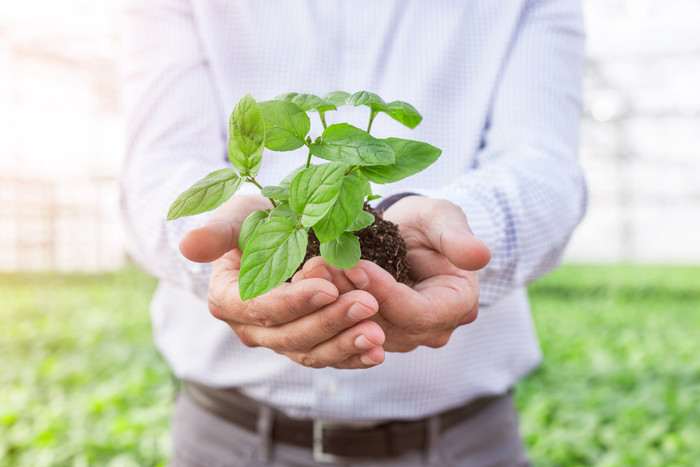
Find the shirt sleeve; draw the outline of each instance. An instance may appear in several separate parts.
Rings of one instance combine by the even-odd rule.
[[[123,35],[123,103],[126,120],[127,155],[120,181],[120,200],[129,251],[134,260],[155,276],[193,291],[200,296],[206,296],[211,265],[192,263],[182,257],[177,248],[180,237],[188,230],[201,225],[206,214],[165,222],[167,210],[178,194],[211,171],[224,167],[226,154],[225,118],[222,114],[207,59],[199,40],[195,19],[188,2],[181,0],[170,1],[151,0],[147,2],[132,1],[124,8],[125,20]]]
[[[565,0],[529,1],[523,12],[517,32],[514,36],[495,91],[483,144],[473,168],[440,190],[426,190],[410,187],[406,190],[432,197],[450,200],[462,208],[475,235],[485,241],[492,251],[492,261],[480,274],[481,293],[480,301],[484,306],[492,303],[515,287],[524,285],[541,276],[556,266],[575,227],[583,217],[586,207],[586,185],[577,159],[582,87],[584,33],[580,2]]]

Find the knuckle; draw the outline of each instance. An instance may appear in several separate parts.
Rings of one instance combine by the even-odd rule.
[[[452,333],[445,333],[447,334],[442,334],[434,337],[426,341],[425,345],[432,348],[439,348],[445,346],[449,341]]]
[[[217,302],[211,299],[208,302],[208,307],[210,312],[215,318],[223,321],[227,321],[227,316],[226,309]]]
[[[262,327],[267,328],[274,326],[274,321],[265,310],[260,310],[256,315],[256,321],[255,321],[258,325]]]
[[[406,353],[412,351],[419,346],[415,344],[402,342],[403,343],[394,343],[393,345],[387,346],[386,350],[393,352]]]
[[[478,304],[471,309],[467,312],[459,322],[458,325],[464,325],[469,324],[475,321],[477,318],[479,314],[479,309]]]
[[[318,321],[318,325],[322,332],[326,335],[333,335],[337,334],[338,330],[338,325],[340,321],[327,313],[318,313],[316,317]]]
[[[418,337],[429,333],[433,331],[436,326],[435,320],[430,316],[424,316],[419,320],[415,321],[411,326],[411,334]]]
[[[243,307],[242,314],[245,318],[247,323],[253,324],[258,326],[267,328],[272,326],[274,324],[267,310],[255,305],[251,302],[243,302]]]
[[[288,294],[282,294],[281,299],[282,299],[282,303],[285,311],[289,313],[293,313],[296,308],[296,302],[292,296]]]
[[[478,307],[476,307],[467,315],[466,320],[467,318],[467,324],[470,323],[474,322],[477,318],[479,314],[479,310]]]
[[[258,347],[259,343],[254,339],[250,332],[246,331],[245,328],[232,328],[238,337],[241,343],[247,347]]]
[[[282,331],[278,339],[278,347],[283,350],[289,352],[302,352],[306,349],[305,344],[302,339],[300,339],[298,335],[293,334],[287,331]]]
[[[297,358],[297,362],[306,367],[313,368],[322,368],[326,366],[323,362],[310,353],[300,353]]]

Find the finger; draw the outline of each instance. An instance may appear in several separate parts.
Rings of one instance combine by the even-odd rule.
[[[391,274],[379,266],[367,260],[361,260],[356,266],[350,269],[343,270],[344,274],[356,288],[368,292],[376,298],[383,316],[386,316],[389,321],[394,322],[393,317],[400,318],[402,314],[404,319],[409,319],[416,309],[423,309],[430,305],[420,294],[404,284],[397,282]]]
[[[453,330],[465,320],[465,315],[473,312],[473,307],[478,299],[478,294],[474,292],[465,276],[472,275],[476,278],[476,272],[463,272],[459,275],[441,275],[430,278],[416,284],[413,289],[401,283],[397,283],[389,273],[373,263],[363,260],[355,267],[345,271],[346,276],[360,289],[369,292],[377,299],[380,309],[380,316],[388,321],[392,326],[386,329],[393,336],[399,334],[400,344],[437,346],[435,338]]]
[[[407,339],[405,334],[397,336],[401,338],[393,340],[389,333],[387,333],[387,343],[382,347],[388,352],[392,352],[405,353],[413,350],[420,346],[423,346],[433,348],[439,348],[445,346],[449,341],[453,330],[444,330],[418,336],[413,336],[409,335]]]
[[[338,369],[355,369],[370,368],[378,365],[384,362],[385,358],[385,349],[380,345],[362,353],[353,355],[340,362],[330,365]]]
[[[240,250],[235,249],[213,263],[208,298],[210,312],[217,318],[232,324],[243,324],[270,327],[289,322],[313,312],[335,301],[339,295],[337,288],[330,282],[322,279],[306,279],[293,283],[285,283],[269,292],[242,302],[239,293],[238,282],[241,254]]]
[[[200,262],[211,262],[217,259],[227,252],[238,247],[238,236],[241,226],[248,215],[252,212],[259,209],[267,209],[271,207],[269,201],[264,198],[255,196],[240,196],[232,198],[221,206],[202,227],[187,231],[180,241],[179,248],[182,254],[191,261]]]
[[[305,366],[319,368],[330,366],[341,369],[347,369],[366,368],[378,365],[384,361],[385,355],[381,346],[384,342],[385,336],[380,326],[370,321],[363,321],[333,338],[318,345],[307,352],[289,355],[291,358]]]
[[[297,270],[290,280],[291,283],[295,283],[299,281],[304,279],[304,276],[301,270]]]
[[[241,301],[236,285],[235,295],[231,299],[234,307],[238,304],[235,316],[226,321],[265,327],[276,326],[290,322],[307,315],[335,301],[339,295],[336,287],[330,282],[320,279],[307,279],[294,284],[285,283],[265,294],[245,301]]]
[[[372,316],[378,311],[378,305],[373,296],[361,291],[354,291],[343,295],[336,301],[315,312],[283,325],[274,327],[244,326],[236,329],[237,334],[247,341],[253,341],[257,345],[263,346],[284,353],[295,353],[306,352],[324,342],[334,338],[343,331]]]
[[[339,269],[329,264],[320,256],[312,258],[305,263],[301,271],[304,278],[321,278],[331,281],[338,288],[340,295],[356,289],[352,282],[350,282],[341,269]]]

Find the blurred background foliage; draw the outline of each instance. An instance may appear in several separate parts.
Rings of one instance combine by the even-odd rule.
[[[132,466],[163,465],[169,448],[168,419],[174,392],[169,371],[152,343],[148,313],[148,302],[155,287],[155,280],[133,269],[114,273],[94,275],[24,274],[0,276],[0,432],[0,466]]]
[[[119,97],[121,9],[125,2],[118,0],[25,0],[0,2],[0,230],[0,271],[35,270],[99,271],[123,267],[128,261],[119,224],[117,177],[124,154],[124,125]],[[587,262],[700,263],[700,242],[696,241],[700,225],[700,86],[700,2],[696,0],[582,0],[587,30],[587,60],[580,159],[589,183],[589,211],[567,250],[566,261]]]
[[[572,238],[565,260],[569,264],[532,286],[533,312],[545,354],[544,364],[518,386],[516,393],[524,436],[536,466],[693,466],[700,460],[700,266],[700,130],[700,2],[696,0],[583,0],[588,35],[581,159],[590,186],[589,214]],[[168,419],[176,388],[169,371],[152,342],[147,306],[156,280],[129,266],[119,225],[117,176],[124,153],[123,126],[119,98],[120,0],[27,0],[0,3],[0,272],[0,376],[0,466],[166,466],[169,450]]]
[[[516,399],[521,415],[521,428],[536,466],[693,466],[700,457],[700,342],[695,331],[700,330],[700,267],[573,266],[568,264],[531,287],[533,312],[545,353],[544,364],[516,388]],[[176,389],[168,368],[152,345],[147,308],[156,281],[139,270],[130,269],[98,275],[56,274],[0,274],[0,466],[165,466],[170,448],[168,434],[169,415]]]
[[[517,394],[523,432],[536,466],[693,466],[700,457],[700,342],[697,335],[700,324],[700,268],[681,267],[595,266],[566,266],[531,287],[534,317],[545,355],[544,364],[520,384]]]

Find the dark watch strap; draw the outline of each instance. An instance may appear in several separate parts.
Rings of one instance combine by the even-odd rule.
[[[419,194],[410,192],[401,193],[395,194],[383,199],[379,202],[375,208],[376,211],[381,215],[391,206],[400,200],[408,196],[420,196]]]

